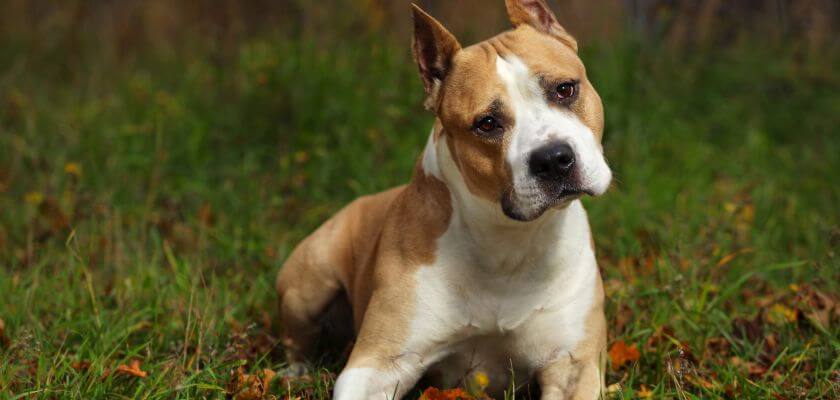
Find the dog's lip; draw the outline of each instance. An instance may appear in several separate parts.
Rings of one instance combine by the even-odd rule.
[[[586,195],[594,196],[593,190],[578,188],[574,188],[572,189],[565,189],[561,190],[559,194],[557,195],[557,199],[564,199],[576,197],[580,197]]]

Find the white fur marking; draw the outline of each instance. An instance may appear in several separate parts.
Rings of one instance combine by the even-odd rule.
[[[344,370],[337,379],[333,391],[333,398],[336,400],[360,400],[373,399],[382,400],[393,399],[401,393],[410,388],[401,388],[398,380],[393,379],[388,373],[371,368],[350,368]]]
[[[433,127],[430,134],[425,148],[423,154],[422,168],[427,175],[431,175],[439,179],[442,178],[438,161],[437,152],[435,146],[435,130]]]

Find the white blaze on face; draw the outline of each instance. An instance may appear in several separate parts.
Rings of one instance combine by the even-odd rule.
[[[497,73],[506,87],[511,109],[514,113],[515,125],[509,133],[511,137],[506,157],[512,172],[514,200],[520,211],[527,216],[539,211],[548,199],[534,176],[530,174],[528,161],[533,151],[547,144],[557,141],[569,144],[575,153],[576,167],[579,171],[581,189],[595,195],[603,194],[608,188],[611,180],[611,172],[603,156],[601,147],[592,131],[580,121],[577,115],[570,111],[549,104],[539,80],[518,57],[510,55],[504,58],[498,56],[496,62]]]

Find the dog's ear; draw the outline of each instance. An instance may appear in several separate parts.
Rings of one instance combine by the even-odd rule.
[[[543,33],[553,36],[576,52],[578,51],[578,46],[576,40],[561,26],[553,12],[544,0],[505,0],[507,10],[509,18],[513,25],[517,27],[521,25],[526,24]]]
[[[454,36],[443,27],[440,23],[413,3],[411,6],[414,20],[414,34],[412,44],[412,49],[427,95],[425,105],[427,109],[433,109],[437,102],[440,89],[443,82],[451,68],[454,55],[462,48]]]

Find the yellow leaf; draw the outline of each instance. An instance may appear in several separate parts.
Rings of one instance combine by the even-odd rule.
[[[782,304],[776,303],[770,309],[768,315],[768,319],[773,323],[778,324],[782,324],[786,322],[795,322],[798,316],[798,312]]]
[[[489,384],[489,378],[486,373],[480,371],[476,373],[475,372],[474,379],[476,384],[482,389],[486,388]]]
[[[611,395],[618,394],[622,391],[622,387],[620,383],[613,383],[606,388],[606,393]]]
[[[81,167],[78,163],[72,162],[70,162],[64,165],[64,172],[70,175],[73,175],[77,177],[81,176]]]
[[[717,268],[724,266],[731,262],[734,258],[741,254],[749,253],[753,251],[753,249],[751,248],[745,248],[732,253],[728,254],[721,258],[721,259],[716,265]]]
[[[30,192],[25,195],[24,199],[26,203],[33,205],[38,205],[43,201],[44,197],[42,193],[38,192]]]
[[[645,385],[641,385],[639,390],[637,394],[639,398],[649,398],[653,396],[653,392]]]

